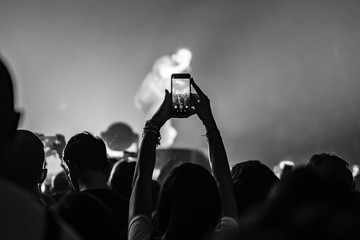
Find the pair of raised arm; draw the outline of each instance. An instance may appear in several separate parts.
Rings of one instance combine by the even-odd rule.
[[[165,98],[162,104],[151,120],[147,122],[144,130],[144,134],[140,149],[134,177],[133,188],[130,201],[129,218],[129,223],[135,215],[147,215],[150,219],[152,208],[151,185],[152,173],[155,165],[156,153],[156,147],[159,135],[158,130],[172,117],[171,110],[171,94],[166,90]],[[196,113],[205,126],[207,132],[210,160],[214,176],[217,182],[221,198],[223,215],[237,219],[237,208],[232,186],[228,161],[224,145],[215,121],[213,117],[210,105],[210,100],[195,83],[191,78],[191,84],[198,94],[192,94],[191,103],[193,107],[186,118]]]

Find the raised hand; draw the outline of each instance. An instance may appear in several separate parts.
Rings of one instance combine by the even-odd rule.
[[[230,170],[224,145],[221,138],[220,133],[217,129],[216,123],[212,113],[209,99],[197,85],[191,77],[191,83],[197,93],[197,97],[192,98],[194,99],[193,103],[197,114],[205,126],[207,131],[207,135],[209,148],[209,152],[211,165],[214,176],[218,184],[219,192],[220,192],[223,210],[223,216],[227,216],[236,219],[237,217],[237,208],[230,175]],[[211,131],[215,129],[216,131]]]
[[[176,115],[176,116],[172,114],[172,109],[171,111],[172,105],[171,94],[166,88],[165,93],[165,97],[163,102],[157,111],[153,116],[151,120],[151,122],[155,124],[160,128],[166,123],[166,121],[170,119],[171,118],[186,118],[194,114],[195,114],[195,109],[191,108],[189,112],[187,114],[181,115]]]
[[[200,119],[203,123],[205,125],[206,129],[210,129],[211,128],[216,127],[216,124],[211,110],[210,101],[209,99],[200,88],[194,81],[192,77],[190,80],[192,86],[193,86],[197,93],[192,95],[192,105],[195,106],[195,111]]]
[[[166,121],[170,119],[171,117],[171,95],[167,89],[165,89],[165,96],[163,101],[161,105],[157,111],[153,116],[151,120],[154,124],[156,124],[160,129],[166,122]]]

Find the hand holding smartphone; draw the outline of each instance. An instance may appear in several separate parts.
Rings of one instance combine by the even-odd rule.
[[[171,75],[171,111],[173,115],[173,116],[177,116],[179,117],[184,116],[188,116],[191,110],[191,86],[190,82],[191,76],[189,73],[176,73]]]

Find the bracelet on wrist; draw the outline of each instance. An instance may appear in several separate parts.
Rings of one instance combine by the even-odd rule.
[[[153,129],[157,131],[161,131],[160,130],[161,127],[157,124],[153,122],[155,121],[149,120],[147,122],[146,120],[145,127],[145,128],[149,128]]]
[[[143,131],[142,137],[143,137],[148,133],[152,133],[156,135],[157,139],[156,146],[159,146],[160,144],[161,137],[160,133],[160,129],[157,125],[153,124],[154,123],[150,120],[149,119],[146,123],[144,128]]]
[[[206,133],[207,134],[201,135],[207,137],[208,138],[210,134],[214,133],[218,133],[220,136],[220,132],[218,128],[217,127],[213,127],[213,128],[208,129]]]

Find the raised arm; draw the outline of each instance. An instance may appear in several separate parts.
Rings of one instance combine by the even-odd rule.
[[[213,173],[218,185],[219,190],[221,198],[223,212],[223,216],[233,217],[231,218],[237,219],[237,207],[232,185],[230,170],[226,153],[224,145],[219,131],[212,113],[209,99],[196,84],[192,78],[191,80],[192,86],[194,87],[198,95],[198,99],[194,99],[193,103],[195,106],[195,110],[200,119],[203,123],[207,131],[206,135],[208,142],[210,160]]]
[[[144,130],[143,140],[142,140],[135,171],[133,183],[133,188],[130,200],[129,215],[129,223],[137,215],[144,215],[151,218],[152,207],[151,184],[153,170],[155,165],[156,155],[156,147],[159,143],[160,133],[159,134],[160,129],[170,117],[170,112],[171,98],[170,93],[166,90],[164,101],[157,112],[154,115],[151,120],[147,121]]]

